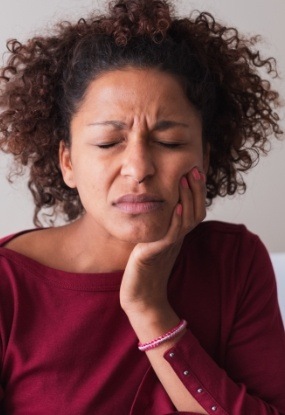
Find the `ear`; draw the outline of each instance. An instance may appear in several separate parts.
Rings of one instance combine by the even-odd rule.
[[[210,144],[207,142],[204,149],[203,158],[203,169],[205,173],[206,174],[207,174],[209,166],[210,160]]]
[[[65,184],[71,188],[75,188],[76,186],[74,178],[74,174],[71,159],[71,154],[70,147],[66,145],[63,141],[60,142],[59,151],[59,161],[62,174]]]

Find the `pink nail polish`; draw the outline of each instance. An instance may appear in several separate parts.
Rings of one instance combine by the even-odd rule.
[[[187,180],[185,176],[184,175],[181,179],[181,183],[182,187],[187,188],[189,188],[189,185]]]
[[[201,179],[200,174],[196,166],[192,171],[192,176],[193,176],[195,180],[199,180]]]

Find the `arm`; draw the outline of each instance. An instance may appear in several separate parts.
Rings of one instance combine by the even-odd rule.
[[[174,210],[171,224],[168,233],[160,242],[138,244],[131,255],[126,268],[121,286],[120,297],[122,307],[126,313],[133,328],[142,344],[166,332],[179,322],[179,318],[169,304],[167,297],[167,284],[170,273],[180,249],[184,236],[205,218],[205,184],[202,175],[198,180],[196,175],[189,174],[188,181],[181,181],[180,188],[180,197],[181,203]],[[201,414],[208,414],[192,396],[163,357],[164,352],[178,341],[177,337],[166,344],[147,352],[149,360],[162,384],[173,402],[175,407],[181,411],[192,411]],[[199,196],[194,199],[188,183],[189,181],[191,188],[195,189]]]
[[[218,367],[202,348],[191,332],[191,328],[183,335],[146,353],[152,366],[177,410],[190,413],[205,414],[216,413],[234,415],[247,414],[285,414],[284,400],[281,396],[285,390],[284,357],[285,353],[284,334],[276,300],[276,294],[272,269],[268,262],[268,254],[259,244],[258,251],[252,261],[252,266],[248,273],[247,284],[244,291],[248,296],[244,296],[228,350],[227,373]],[[164,298],[165,287],[157,276],[170,265],[165,257],[154,275],[150,272],[152,263],[148,262],[147,274],[143,276],[140,268],[140,280],[144,282],[143,295],[136,297],[135,306],[127,307],[125,310],[140,342],[148,341],[164,333],[177,324],[180,320]],[[147,296],[146,285],[148,276],[160,286],[153,285]],[[202,183],[193,182],[189,179],[192,192],[199,192],[198,186],[202,187]],[[134,282],[134,266],[132,258],[125,271],[131,270],[130,276]],[[184,208],[186,189],[181,189],[184,194],[180,197]],[[259,363],[258,367],[252,363],[254,358]],[[154,292],[160,293],[155,299]],[[260,262],[260,257],[265,259]],[[182,217],[181,222],[186,220]]]
[[[169,348],[176,345],[180,338],[184,337],[185,332],[178,337],[163,344],[156,348],[146,352],[153,369],[174,405],[179,411],[190,411],[199,414],[208,414],[189,391],[184,383],[183,374],[183,364],[181,361],[178,371],[179,375],[182,369],[182,376],[179,377],[168,362],[164,357],[164,353],[168,354]],[[161,316],[150,313],[149,315],[144,314],[144,318],[142,319],[139,313],[136,319],[133,315],[130,321],[140,341],[144,342],[157,337],[161,334],[166,332],[173,327],[180,321],[176,314],[172,311],[167,315],[165,311]]]
[[[265,415],[272,414],[285,414],[285,354],[284,331],[278,307],[274,277],[270,264],[266,269],[265,264],[269,259],[260,245],[257,254],[261,255],[262,263],[255,258],[256,266],[250,272],[245,289],[247,293],[243,299],[227,350],[226,371],[220,368],[205,351],[191,332],[191,328],[183,335],[171,344],[167,343],[147,353],[152,366],[172,401],[179,400],[179,403],[186,402],[192,413],[212,413],[232,415],[251,414]],[[185,395],[174,389],[173,379],[170,375],[171,369],[184,386]],[[162,355],[169,365],[168,370],[162,371]],[[176,408],[181,411],[187,409],[175,404]]]
[[[260,414],[285,414],[285,339],[283,326],[278,305],[276,286],[273,269],[267,252],[265,248],[257,237],[244,240],[234,263],[238,280],[234,281],[236,285],[235,289],[239,292],[235,315],[225,353],[224,370],[220,369],[216,363],[210,358],[192,334],[190,329],[173,350],[169,350],[165,356],[177,374],[205,407],[217,406],[215,413],[230,414]],[[189,373],[188,377],[182,376],[182,371],[186,369]]]

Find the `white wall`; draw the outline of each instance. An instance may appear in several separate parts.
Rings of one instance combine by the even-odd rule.
[[[285,142],[274,142],[271,155],[262,159],[257,167],[247,175],[248,191],[244,196],[238,196],[233,199],[217,200],[209,212],[208,218],[219,219],[239,223],[244,223],[253,231],[259,234],[271,253],[285,253]],[[175,2],[177,12],[182,15],[190,13],[192,9],[206,10],[211,12],[219,19],[239,28],[243,32],[249,34],[261,34],[265,41],[260,45],[265,55],[272,55],[277,58],[282,79],[275,82],[275,86],[285,98],[285,61],[284,44],[285,28],[284,24],[285,8],[285,0],[216,0],[179,0]],[[7,38],[15,37],[23,40],[41,31],[58,19],[65,19],[82,16],[86,11],[96,8],[102,8],[106,1],[101,0],[30,0],[26,2],[22,0],[2,1],[0,19],[0,55],[5,49],[5,42]],[[1,191],[0,214],[0,236],[24,228],[33,227],[32,220],[32,203],[24,182],[15,184],[11,187],[5,180],[5,170],[8,158],[0,154],[0,187]],[[285,271],[285,259],[280,255],[278,262],[278,278],[283,283],[285,276],[281,277],[281,273]],[[285,288],[283,284],[280,294],[283,309],[285,314]],[[283,128],[285,131],[285,124],[283,119]]]
[[[259,234],[271,252],[285,252],[285,142],[274,142],[270,156],[263,158],[257,167],[247,175],[248,191],[245,196],[236,196],[233,200],[227,199],[216,201],[209,211],[209,218],[245,223],[251,230]],[[181,15],[189,13],[192,9],[207,10],[211,12],[221,20],[239,28],[245,33],[251,34],[260,33],[264,38],[264,43],[260,46],[264,52],[278,58],[280,74],[285,77],[284,37],[285,31],[283,19],[285,14],[285,0],[279,0],[217,0],[176,0],[176,11]],[[5,50],[5,42],[7,38],[16,37],[20,39],[25,39],[49,26],[58,19],[79,17],[87,11],[96,8],[103,8],[105,0],[43,0],[30,0],[26,2],[19,0],[3,1],[0,17],[0,53]],[[12,187],[5,182],[5,167],[7,158],[0,154],[0,184],[1,192],[0,215],[0,235],[26,227],[32,227],[32,204],[23,186],[16,184]],[[285,96],[285,83],[284,79],[275,83],[276,88]],[[283,129],[285,124],[283,119]]]
[[[226,199],[220,200],[209,213],[209,218],[225,220],[238,223],[243,222],[253,231],[259,234],[271,252],[285,252],[285,142],[274,141],[273,150],[269,156],[261,160],[258,166],[247,175],[248,190],[245,196],[238,196],[233,199]],[[224,21],[240,29],[244,34],[260,34],[264,38],[260,48],[266,54],[277,58],[279,70],[282,79],[274,83],[275,86],[285,98],[285,65],[284,42],[285,29],[284,25],[285,7],[285,0],[241,0],[237,1],[233,0],[199,0],[193,1],[181,0],[176,3],[186,9],[191,4],[195,8],[208,10]],[[285,131],[284,108],[282,114],[282,126]]]

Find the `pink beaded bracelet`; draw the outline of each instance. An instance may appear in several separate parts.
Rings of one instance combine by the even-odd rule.
[[[163,335],[149,342],[143,344],[139,343],[137,348],[141,351],[147,351],[157,347],[162,343],[163,343],[175,337],[186,328],[187,324],[186,320],[181,320],[179,324],[169,331]]]

